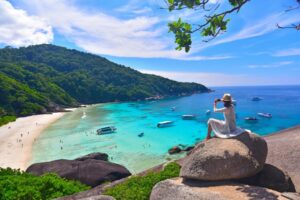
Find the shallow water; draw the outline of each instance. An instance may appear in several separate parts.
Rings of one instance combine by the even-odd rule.
[[[136,173],[159,164],[174,157],[168,155],[167,150],[171,147],[178,144],[191,145],[195,143],[197,139],[203,139],[206,133],[208,117],[205,110],[212,109],[213,100],[222,96],[224,92],[230,92],[237,102],[236,110],[238,125],[244,128],[249,129],[261,135],[266,135],[279,130],[300,124],[300,86],[269,86],[267,87],[230,87],[214,88],[216,91],[212,93],[198,94],[186,97],[167,99],[158,101],[138,102],[116,103],[100,104],[78,109],[76,111],[68,113],[48,128],[44,132],[35,143],[33,149],[32,163],[64,158],[71,159],[93,152],[104,152],[109,154],[111,161],[121,164],[127,167],[131,172]],[[115,133],[107,135],[97,135],[96,130],[101,126],[113,125],[118,129]],[[156,124],[161,121],[170,120],[174,121],[174,125],[166,128],[157,128]],[[180,116],[184,114],[193,114],[197,115],[196,120],[182,120]],[[273,115],[272,119],[262,118],[256,116],[257,112],[267,112]],[[259,119],[258,123],[249,123],[245,122],[244,117],[255,116]],[[263,100],[256,102],[250,100],[255,96],[263,97]],[[211,113],[210,117],[223,119],[221,114]],[[137,137],[141,132],[145,133],[143,137]],[[176,107],[175,111],[171,111],[171,107]]]

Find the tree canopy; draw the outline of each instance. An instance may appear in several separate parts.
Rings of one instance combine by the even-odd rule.
[[[200,36],[204,38],[203,41],[207,42],[215,38],[226,31],[228,27],[230,20],[230,15],[234,13],[238,13],[242,7],[246,5],[251,0],[226,0],[223,2],[226,6],[221,6],[221,3],[211,4],[209,0],[167,0],[168,9],[170,12],[176,10],[190,9],[199,10],[202,12],[204,17],[199,17],[199,24],[192,24],[188,22],[184,21],[180,18],[176,21],[171,22],[168,24],[169,28],[169,32],[174,33],[175,37],[175,42],[177,45],[176,50],[180,50],[184,49],[187,53],[190,49],[192,44],[192,34],[196,33],[200,33]],[[290,6],[285,12],[290,12],[295,10],[300,9],[300,0],[295,0],[295,5]],[[292,24],[289,26],[282,26],[277,23],[277,27],[282,29],[289,28],[300,30],[300,22],[297,24]]]

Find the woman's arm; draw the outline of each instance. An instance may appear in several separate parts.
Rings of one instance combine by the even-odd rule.
[[[214,112],[221,112],[221,113],[226,111],[226,110],[225,106],[224,108],[217,109],[219,108],[216,107],[217,101],[214,101],[214,110],[213,108]]]

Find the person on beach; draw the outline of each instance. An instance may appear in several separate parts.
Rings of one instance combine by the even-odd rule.
[[[224,119],[226,120],[221,120],[210,118],[208,121],[208,128],[206,140],[210,139],[211,137],[211,132],[213,131],[216,137],[223,138],[229,138],[234,137],[240,134],[245,132],[246,130],[236,126],[236,117],[231,95],[227,93],[223,95],[222,99],[215,99],[214,104],[214,112],[224,113]],[[219,102],[223,102],[225,107],[217,109],[217,104]]]

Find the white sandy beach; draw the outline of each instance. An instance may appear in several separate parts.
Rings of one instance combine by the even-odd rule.
[[[32,147],[35,141],[43,131],[46,128],[65,114],[63,111],[59,113],[47,114],[36,115],[25,117],[18,118],[15,122],[10,123],[0,127],[0,167],[9,167],[24,170],[27,168],[30,160],[31,159]]]

